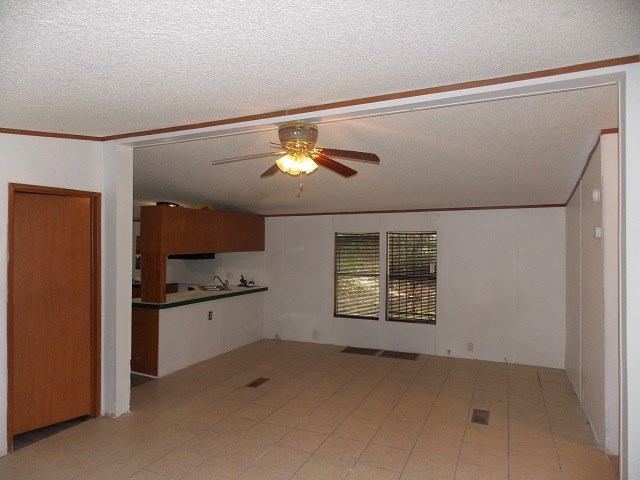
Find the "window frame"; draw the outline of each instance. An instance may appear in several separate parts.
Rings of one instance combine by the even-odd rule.
[[[380,307],[381,280],[382,276],[380,257],[380,242],[381,232],[334,232],[334,297],[334,309],[333,313],[335,318],[350,318],[375,321],[380,321],[381,310]],[[376,235],[378,238],[378,286],[377,290],[378,296],[378,312],[377,316],[369,316],[338,313],[338,241],[339,235]]]
[[[434,231],[386,231],[386,261],[385,284],[385,322],[391,322],[428,325],[437,325],[437,283],[438,273],[437,262],[438,252],[437,231],[433,230]],[[390,303],[389,299],[390,285],[390,257],[391,259],[390,236],[393,234],[424,234],[431,234],[435,235],[436,243],[436,266],[434,274],[436,279],[435,283],[436,289],[434,308],[434,320],[419,320],[403,319],[389,318],[389,307]]]

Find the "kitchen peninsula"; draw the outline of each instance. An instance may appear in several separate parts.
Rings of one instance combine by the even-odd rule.
[[[262,309],[265,286],[233,287],[212,291],[199,289],[166,293],[166,258],[171,255],[212,254],[238,252],[264,251],[264,217],[208,210],[159,206],[141,207],[140,230],[140,252],[142,259],[141,272],[142,280],[141,297],[132,300],[132,337],[131,368],[133,372],[160,377],[262,338]]]
[[[237,287],[227,290],[210,292],[197,290],[167,294],[165,303],[144,302],[137,298],[132,301],[133,312],[132,327],[132,352],[131,365],[132,371],[156,377],[161,377],[188,366],[253,342],[262,338],[262,297],[267,288],[258,286],[250,288]]]

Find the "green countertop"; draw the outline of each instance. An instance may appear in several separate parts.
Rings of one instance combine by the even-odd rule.
[[[239,287],[221,291],[204,291],[196,290],[184,292],[179,292],[166,295],[166,301],[163,303],[142,302],[140,298],[132,299],[132,308],[161,309],[172,308],[191,304],[216,300],[255,293],[266,291],[269,288],[261,286],[256,286],[249,288]]]

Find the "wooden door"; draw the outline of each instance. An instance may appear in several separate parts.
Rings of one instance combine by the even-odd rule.
[[[36,193],[17,190],[11,192],[9,246],[10,251],[9,286],[10,326],[9,330],[10,406],[10,436],[79,416],[97,414],[99,375],[96,367],[98,334],[97,330],[99,299],[97,292],[99,269],[96,265],[99,246],[97,235],[96,216],[96,197],[71,194]]]

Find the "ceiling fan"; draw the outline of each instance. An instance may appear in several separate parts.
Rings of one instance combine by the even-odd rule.
[[[370,163],[379,164],[379,157],[372,153],[316,147],[316,143],[318,136],[318,127],[310,122],[296,121],[282,124],[278,130],[278,134],[280,142],[271,144],[277,151],[212,161],[212,165],[216,165],[264,157],[279,157],[274,164],[262,174],[261,179],[274,175],[278,170],[291,175],[299,177],[298,190],[298,197],[302,189],[302,174],[310,174],[316,170],[318,166],[322,166],[344,177],[350,177],[355,175],[357,171],[332,159],[334,157]]]

